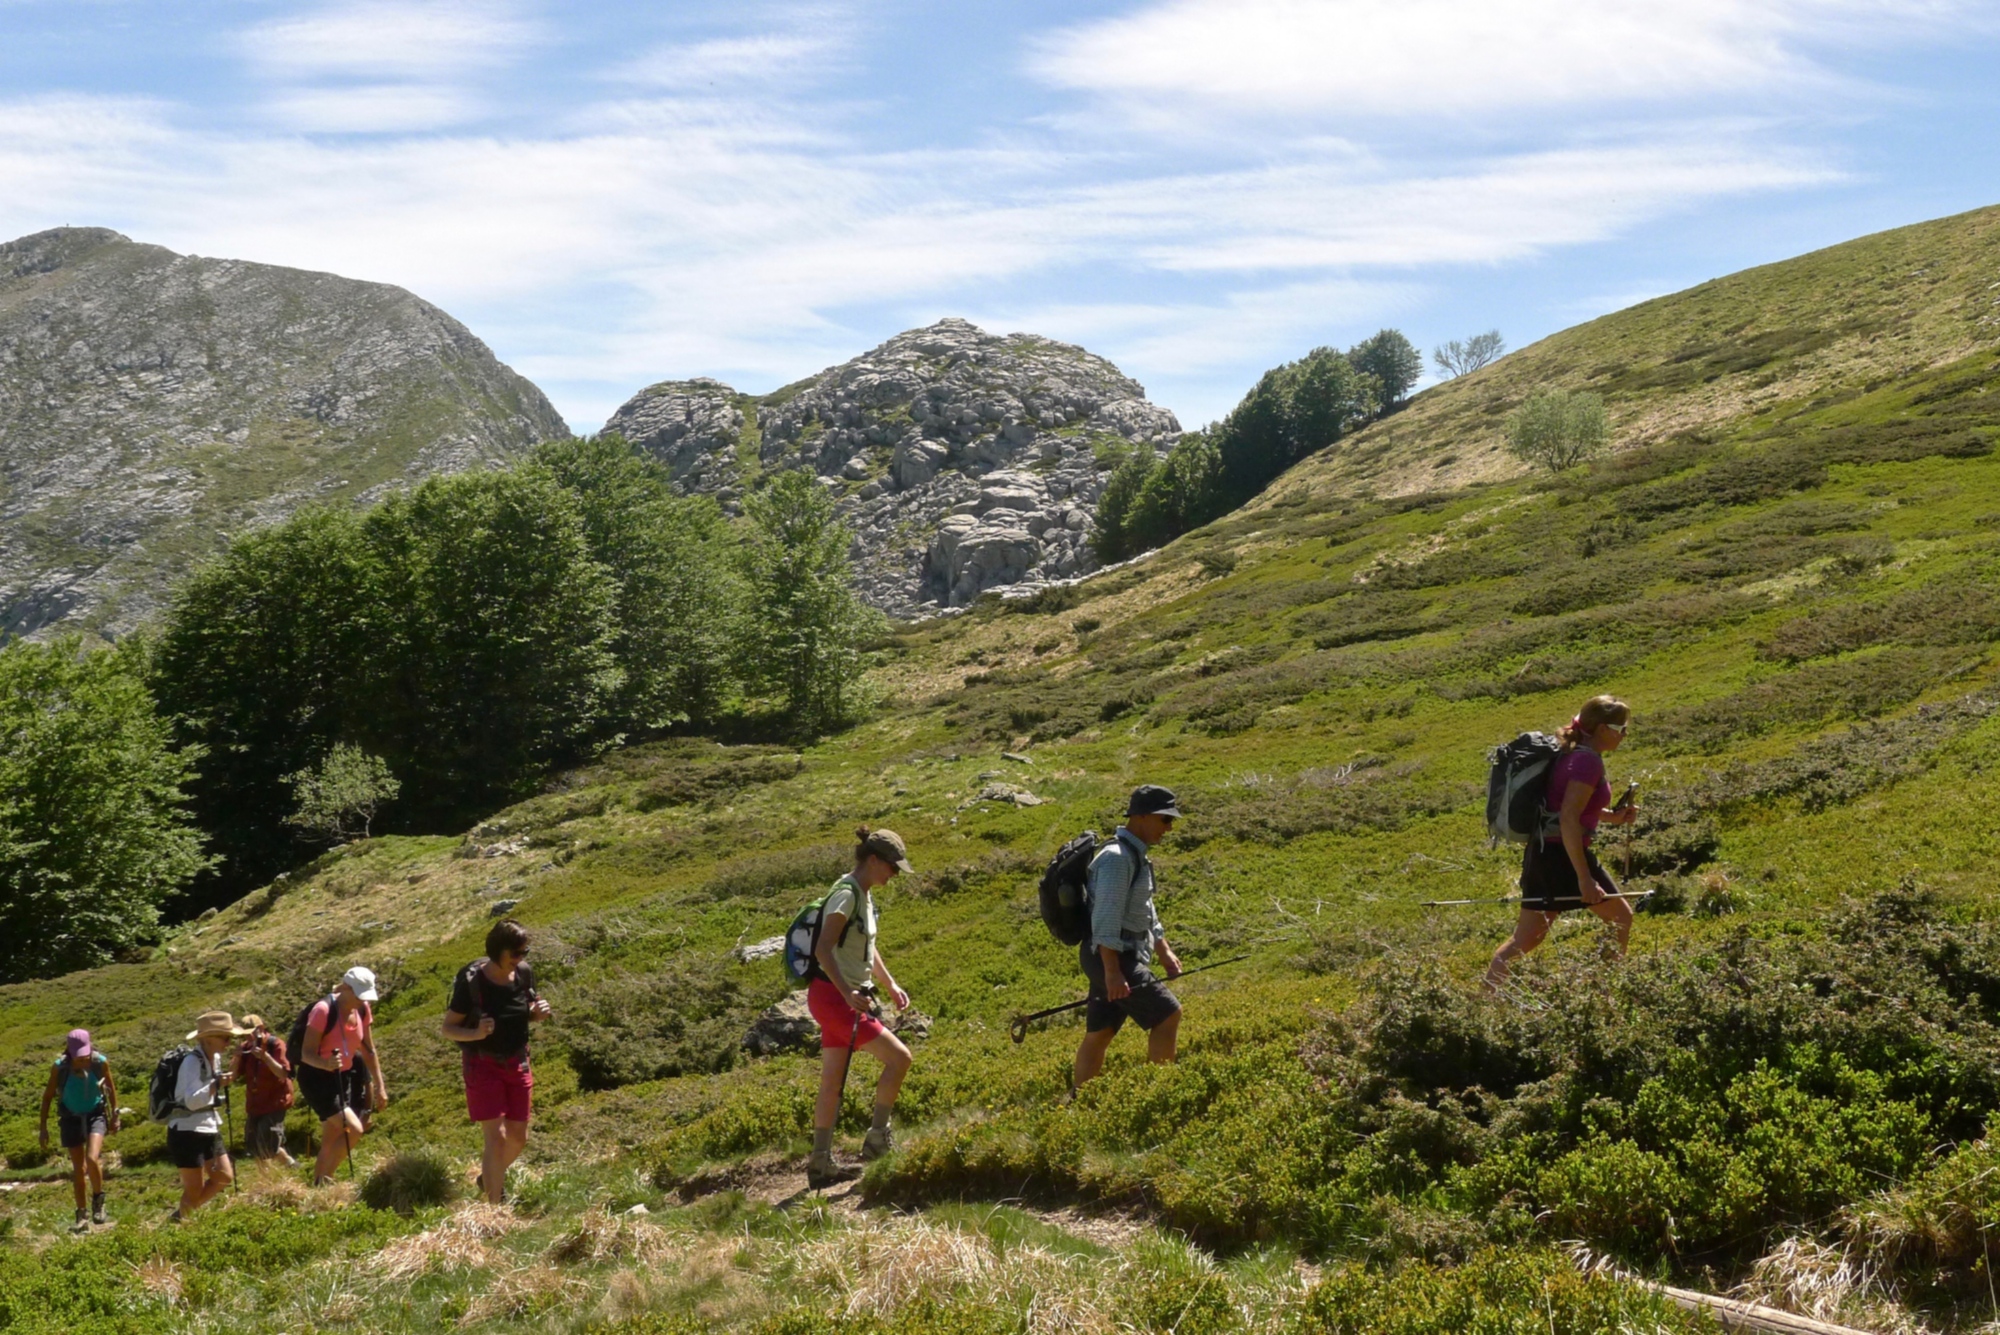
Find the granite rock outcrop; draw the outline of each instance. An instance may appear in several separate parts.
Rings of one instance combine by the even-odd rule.
[[[1087,542],[1096,500],[1115,462],[1131,449],[1163,449],[1179,436],[1180,423],[1110,362],[1078,347],[1027,334],[993,335],[963,320],[950,319],[899,335],[868,353],[769,395],[752,398],[714,380],[668,381],[648,388],[621,407],[605,425],[660,460],[684,492],[714,495],[728,508],[774,469],[808,469],[832,491],[856,534],[853,554],[864,597],[893,615],[908,616],[964,605],[990,589],[1033,584],[1089,572],[1095,563]]]
[[[457,320],[400,288],[282,267],[181,255],[99,228],[58,228],[0,245],[0,637],[78,628],[115,636],[137,627],[157,610],[176,579],[236,531],[282,518],[309,502],[361,499],[433,474],[502,464],[568,429],[540,390],[502,364]]]

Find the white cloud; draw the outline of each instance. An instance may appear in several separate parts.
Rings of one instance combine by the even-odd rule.
[[[331,3],[313,14],[269,21],[251,28],[241,37],[241,49],[264,77],[285,80],[348,78],[376,81],[444,79],[504,64],[533,42],[538,30],[506,6],[474,0],[364,0],[360,3]]]
[[[304,131],[347,133],[378,133],[432,130],[476,120],[485,107],[483,101],[463,91],[449,87],[393,84],[303,89],[275,96],[267,105],[268,112],[285,125]]]
[[[1164,0],[1127,15],[1071,27],[1037,43],[1031,68],[1054,85],[1184,107],[1188,100],[1247,111],[1412,116],[1693,98],[1723,92],[1768,94],[1830,79],[1807,53],[1815,41],[1889,38],[1923,28],[1960,8],[1947,0],[1473,0]]]

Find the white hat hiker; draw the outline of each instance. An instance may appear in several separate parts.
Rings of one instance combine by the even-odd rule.
[[[361,1001],[372,1003],[378,999],[377,978],[373,971],[364,966],[357,965],[350,968],[341,979],[342,984],[350,988]]]

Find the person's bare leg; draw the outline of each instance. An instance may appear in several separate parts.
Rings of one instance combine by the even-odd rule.
[[[88,1178],[87,1158],[88,1150],[86,1146],[75,1146],[68,1150],[72,1165],[71,1177],[76,1210],[81,1211],[87,1209],[87,1199],[86,1195]]]
[[[102,1151],[104,1138],[101,1133],[91,1133],[85,1148],[85,1162],[90,1189],[93,1196],[101,1195],[104,1191]]]
[[[907,1047],[892,1034],[883,1032],[860,1049],[878,1059],[883,1067],[876,1089],[875,1102],[876,1107],[892,1106],[898,1097],[901,1086],[912,1064],[912,1056]]]
[[[1177,1034],[1182,1012],[1176,1010],[1173,1014],[1163,1020],[1148,1032],[1148,1060],[1156,1064],[1173,1063],[1177,1053]]]
[[[513,1156],[508,1153],[508,1124],[504,1118],[494,1118],[480,1123],[483,1135],[481,1170],[481,1181],[488,1203],[497,1205],[502,1203],[504,1199],[506,1169]]]
[[[321,1129],[321,1147],[315,1163],[314,1178],[316,1183],[333,1178],[341,1164],[351,1153],[353,1145],[359,1143],[361,1132],[360,1124],[349,1110],[341,1110],[323,1122]]]
[[[1073,1084],[1078,1088],[1100,1074],[1116,1030],[1108,1029],[1087,1032],[1079,1046],[1073,1066]]]
[[[1621,958],[1626,952],[1634,919],[1634,914],[1630,901],[1621,898],[1604,900],[1590,907],[1593,913],[1612,927],[1616,944],[1614,958]]]
[[[1506,981],[1511,961],[1528,953],[1537,947],[1546,936],[1555,915],[1524,908],[1520,911],[1512,936],[1495,951],[1485,975],[1484,984],[1488,991],[1497,991]]]
[[[851,1049],[844,1047],[827,1047],[822,1049],[822,1059],[819,1088],[815,1106],[813,1125],[816,1130],[824,1130],[836,1127],[845,1073],[852,1056]]]
[[[205,1203],[220,1194],[230,1186],[234,1178],[233,1163],[229,1156],[225,1154],[220,1158],[209,1161],[206,1167],[206,1174],[199,1203]]]
[[[203,1192],[205,1173],[202,1167],[178,1169],[181,1182],[181,1193],[177,1212],[182,1219],[187,1219],[205,1198]]]

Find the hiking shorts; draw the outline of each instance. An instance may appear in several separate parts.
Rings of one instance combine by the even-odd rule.
[[[102,1105],[84,1114],[75,1114],[58,1109],[58,1128],[61,1148],[70,1149],[86,1146],[92,1134],[102,1136],[108,1134],[107,1114]]]
[[[177,1169],[198,1169],[226,1158],[227,1153],[223,1135],[218,1132],[201,1132],[170,1128],[167,1133],[167,1149]]]
[[[474,1050],[462,1051],[462,1068],[469,1119],[477,1124],[498,1119],[526,1124],[531,1116],[533,1077],[528,1057],[525,1052],[505,1057]]]
[[[249,1116],[246,1123],[245,1149],[259,1159],[273,1157],[284,1147],[287,1111],[281,1109],[268,1113]]]
[[[303,1095],[317,1118],[323,1122],[335,1116],[343,1106],[363,1119],[370,1110],[367,1070],[358,1062],[343,1073],[301,1064],[298,1071],[299,1093]]]
[[[1109,1000],[1102,955],[1087,936],[1080,949],[1080,964],[1089,984],[1086,1018],[1086,1032],[1118,1031],[1128,1018],[1147,1032],[1180,1012],[1178,999],[1148,967],[1138,962],[1136,950],[1120,953],[1121,971],[1130,988],[1129,995],[1118,1001]]]
[[[1546,842],[1532,839],[1525,845],[1520,883],[1522,908],[1543,912],[1557,913],[1588,908],[1582,898],[1574,866],[1565,847],[1558,838]],[[1607,894],[1618,894],[1616,884],[1591,850],[1586,849],[1586,859],[1594,881]]]
[[[817,976],[809,985],[807,999],[810,1013],[820,1028],[822,1049],[864,1048],[888,1030],[875,1016],[856,1011],[831,980]]]

